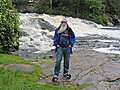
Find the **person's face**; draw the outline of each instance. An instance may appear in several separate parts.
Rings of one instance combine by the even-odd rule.
[[[66,26],[68,24],[66,23],[61,23],[61,26]]]

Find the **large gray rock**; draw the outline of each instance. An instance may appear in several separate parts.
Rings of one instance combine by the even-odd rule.
[[[90,86],[81,90],[119,90],[120,84],[120,80],[119,78],[120,74],[120,70],[119,66],[120,62],[119,60],[114,61],[111,59],[115,56],[112,54],[108,54],[96,52],[92,50],[78,50],[74,51],[74,55],[71,56],[70,65],[70,71],[69,71],[72,76],[73,77],[69,80],[65,80],[67,79],[63,78],[63,63],[62,61],[61,68],[61,72],[59,76],[59,85],[58,83],[57,86],[65,87],[69,87],[69,86],[73,87],[78,86],[85,83],[89,83],[90,85]],[[42,64],[40,65],[44,71],[43,72],[42,76],[38,82],[38,83],[45,84],[47,83],[48,84],[56,85],[56,84],[52,83],[51,78],[52,80],[54,68],[55,62],[48,64]],[[55,61],[54,59],[53,61]]]
[[[106,73],[106,76],[112,80],[114,79],[114,80],[118,78],[120,78],[120,64],[118,63],[113,62],[113,63],[106,64],[103,68],[104,72],[105,75]]]
[[[7,69],[14,70],[14,69],[26,71],[33,71],[34,70],[34,66],[32,65],[20,64],[10,64],[6,66]]]

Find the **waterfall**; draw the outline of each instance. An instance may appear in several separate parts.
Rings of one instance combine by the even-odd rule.
[[[37,18],[34,17],[38,14],[20,14],[20,22],[21,20],[20,28],[23,30],[24,34],[20,39],[20,49],[23,49],[28,51],[29,52],[36,53],[48,51],[52,49],[53,48],[52,43],[53,45],[53,41],[52,39],[54,31],[52,30],[51,32],[48,30],[44,28],[44,29],[41,28],[40,21],[42,21],[43,22],[41,18],[37,17],[39,18],[35,17]]]
[[[68,25],[72,28],[74,32],[76,37],[83,37],[96,34],[97,35],[99,35],[109,37],[120,39],[120,29],[118,26],[116,30],[115,31],[115,27],[105,27],[101,25],[99,25],[93,22],[85,20],[78,18],[66,17],[59,15],[54,16],[54,15],[41,14],[31,13],[24,13],[26,14],[20,13],[20,28],[23,30],[24,34],[20,39],[20,48],[18,49],[23,50],[32,53],[40,53],[50,51],[48,50],[54,49],[53,44],[53,39],[55,28],[59,27],[61,20],[63,20],[65,17],[68,21]],[[95,49],[93,50],[100,51],[101,53],[101,49]],[[107,49],[110,50],[111,47]],[[115,42],[117,41],[113,41],[113,43]]]

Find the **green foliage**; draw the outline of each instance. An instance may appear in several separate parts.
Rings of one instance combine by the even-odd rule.
[[[86,87],[90,86],[90,84],[83,84],[79,86],[75,89],[78,90],[85,88],[88,88]]]
[[[107,26],[108,18],[105,16],[92,14],[88,14],[87,17],[87,19],[95,22],[99,24],[101,24],[105,26],[106,24]]]
[[[102,15],[103,13],[103,9],[104,7],[102,3],[102,0],[85,0],[85,6],[83,6],[87,8],[86,9],[89,13],[98,15]]]
[[[53,86],[48,84],[40,84],[36,82],[39,80],[39,79],[42,72],[41,66],[40,68],[38,65],[30,63],[22,58],[17,56],[4,54],[0,54],[0,65],[4,65],[1,67],[0,68],[0,90],[79,90],[85,88],[89,86],[89,84],[83,84],[77,87],[73,88],[69,87],[65,88],[57,86]],[[9,70],[3,66],[6,66],[6,64],[17,64],[15,63],[20,64],[29,64],[34,66],[34,70],[33,71],[29,71],[13,70]]]
[[[1,72],[0,73],[0,89],[3,90],[55,90],[53,89],[58,90],[71,90],[70,88],[68,89],[69,88],[64,88],[60,87],[47,85],[45,84],[46,85],[42,84],[39,84],[34,81],[37,81],[32,79],[39,79],[40,71],[41,70],[36,68],[34,72],[28,72],[16,70],[8,70],[2,67],[0,67]]]
[[[117,59],[119,58],[119,54],[115,54],[114,58]]]
[[[45,60],[51,60],[49,57],[45,56],[42,58]]]
[[[33,60],[37,62],[39,61],[39,58],[37,57]]]
[[[14,63],[18,64],[20,63],[27,64],[31,64],[27,61],[26,61],[22,58],[17,56],[4,54],[0,54],[0,64],[4,64],[5,65],[10,64],[14,64]]]
[[[21,34],[21,31],[19,27],[19,15],[16,9],[15,10],[12,4],[11,0],[0,0],[0,53],[10,53],[14,48],[19,46],[19,38]]]
[[[104,1],[100,0],[53,0],[52,9],[50,8],[50,4],[49,0],[42,0],[44,1],[39,1],[41,2],[37,3],[36,8],[36,12],[39,13],[44,13],[58,15],[62,15],[75,17],[79,17],[85,19],[91,20],[99,24],[106,25],[107,25],[108,19],[107,21],[107,17],[103,16],[104,12],[104,8],[105,8],[102,2]]]
[[[42,1],[36,2],[36,7],[35,5],[36,10],[34,10],[38,13],[50,13],[49,2],[48,0],[44,0]]]
[[[120,19],[120,0],[107,0],[106,5],[106,12],[112,15],[116,15],[119,16]]]
[[[29,2],[29,0],[14,0],[16,1],[13,0],[13,3],[16,5],[27,5]]]
[[[97,66],[103,67],[106,63],[107,62],[102,62],[102,63]]]
[[[102,0],[79,0],[83,2],[80,2],[80,7],[79,11],[81,11],[78,13],[81,13],[80,16],[82,18],[90,20],[95,22],[99,24],[106,25],[107,25],[108,21],[107,17],[103,15],[104,13],[104,5],[102,4]]]
[[[13,70],[9,70],[4,67],[0,67],[0,90],[75,90],[72,88],[64,88],[56,86],[46,85],[48,84],[43,85],[45,84],[39,84],[35,82],[39,79],[42,72],[41,67],[38,66],[34,64],[32,64],[30,65],[34,65],[34,69],[33,71],[29,71]],[[17,56],[4,54],[0,54],[0,65],[3,64],[1,65],[6,64],[12,64],[18,62],[16,63],[22,64],[31,64],[29,63],[28,62],[28,61],[23,60],[23,58]]]

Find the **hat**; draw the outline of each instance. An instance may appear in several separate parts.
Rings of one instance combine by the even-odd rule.
[[[63,23],[67,23],[67,21],[68,20],[64,19],[60,22]]]

